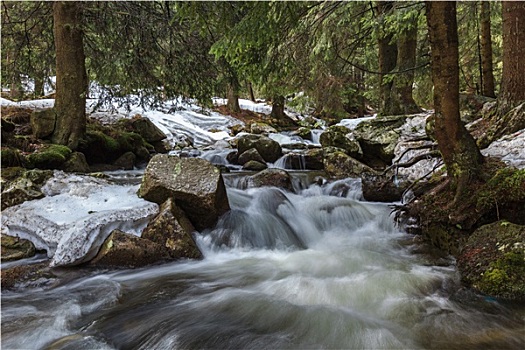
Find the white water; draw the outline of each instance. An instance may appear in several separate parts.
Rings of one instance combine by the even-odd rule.
[[[416,253],[419,248],[412,237],[399,231],[391,221],[388,205],[360,202],[359,183],[346,180],[335,184],[313,185],[298,194],[286,193],[274,188],[248,189],[228,188],[232,212],[224,217],[215,229],[204,233],[197,239],[206,257],[203,261],[184,261],[134,270],[98,271],[83,269],[59,271],[61,276],[48,287],[23,289],[15,292],[4,292],[2,296],[2,349],[36,349],[40,348],[69,349],[173,349],[177,348],[272,349],[294,348],[383,349],[427,348],[442,349],[521,348],[524,343],[523,334],[524,311],[460,290],[453,260]]]

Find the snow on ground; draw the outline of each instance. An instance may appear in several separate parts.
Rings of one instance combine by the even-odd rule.
[[[158,213],[158,205],[144,200],[137,196],[138,185],[132,186],[126,186],[111,184],[103,180],[87,176],[82,176],[56,171],[54,177],[49,180],[43,188],[46,197],[36,200],[28,201],[16,206],[5,209],[2,213],[1,224],[2,233],[27,239],[33,242],[37,249],[45,249],[52,260],[52,266],[74,265],[87,261],[94,257],[102,243],[114,229],[119,229],[125,232],[139,236],[151,218]]]
[[[374,119],[378,115],[374,114],[373,116],[350,119],[343,119],[336,125],[341,125],[346,127],[351,130],[353,130],[362,122]]]
[[[481,150],[481,153],[485,156],[490,156],[499,158],[506,163],[519,169],[525,169],[525,128],[510,135],[507,135],[492,143],[485,149]]]

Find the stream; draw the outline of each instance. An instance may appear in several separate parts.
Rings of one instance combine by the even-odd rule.
[[[206,258],[200,261],[181,261],[130,270],[107,270],[89,268],[59,269],[60,277],[52,285],[2,292],[1,349],[326,349],[522,349],[525,344],[525,306],[507,303],[478,295],[461,287],[453,258],[430,253],[415,237],[403,232],[395,225],[388,205],[361,201],[359,180],[348,179],[329,183],[314,182],[303,172],[294,172],[296,193],[284,192],[274,187],[243,189],[243,176],[234,173],[224,175],[232,210],[223,216],[215,228],[199,234],[197,241]]]

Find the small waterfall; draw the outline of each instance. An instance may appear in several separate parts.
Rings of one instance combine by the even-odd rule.
[[[270,167],[283,169],[288,170],[306,170],[306,162],[304,154],[296,152],[291,152],[286,154],[281,157],[276,161]]]
[[[312,143],[316,145],[320,145],[320,135],[325,131],[321,129],[312,129],[311,131],[311,135]]]

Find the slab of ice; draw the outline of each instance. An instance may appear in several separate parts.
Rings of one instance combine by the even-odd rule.
[[[485,156],[490,156],[499,158],[506,163],[519,169],[525,169],[525,128],[510,135],[506,135],[498,140],[493,142],[485,149],[481,150],[481,153]]]
[[[132,186],[115,185],[89,176],[69,175],[62,172],[56,172],[54,177],[43,187],[43,191],[47,196],[42,199],[25,202],[17,206],[5,209],[2,213],[1,224],[3,233],[31,240],[35,245],[37,249],[45,249],[52,260],[52,266],[76,265],[89,260],[95,256],[103,242],[113,229],[119,229],[125,232],[139,236],[151,218],[158,213],[158,205],[144,200],[137,196],[138,185]]]

